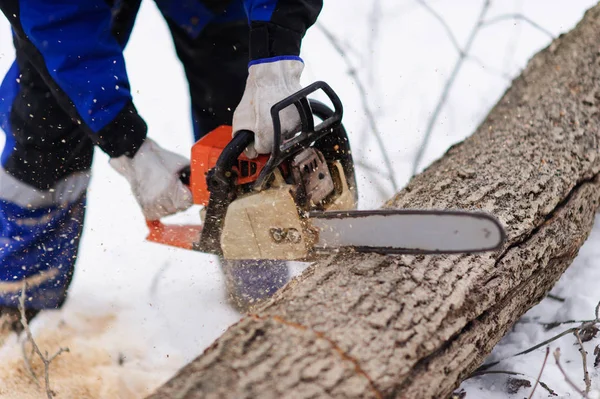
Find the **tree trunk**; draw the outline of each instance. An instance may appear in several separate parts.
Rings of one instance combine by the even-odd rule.
[[[526,311],[542,299],[573,260],[590,231],[600,202],[599,111],[600,99],[600,5],[589,10],[581,23],[571,32],[557,39],[547,48],[535,56],[471,138],[453,147],[385,205],[397,208],[481,209],[497,216],[507,230],[508,240],[503,250],[489,254],[441,256],[382,256],[374,254],[348,254],[335,256],[311,266],[258,311],[228,329],[212,346],[158,390],[151,398],[192,398],[209,397],[264,398],[329,396],[336,397],[374,397],[439,398],[449,395],[481,362],[512,325]]]

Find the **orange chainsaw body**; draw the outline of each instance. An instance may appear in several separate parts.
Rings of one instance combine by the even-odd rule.
[[[193,146],[191,152],[191,164],[190,187],[193,197],[194,204],[207,206],[210,195],[207,185],[206,177],[209,170],[216,166],[217,161],[222,151],[231,140],[232,136],[232,127],[223,125],[217,128],[196,142]],[[249,159],[243,153],[238,159],[237,174],[238,178],[236,183],[239,185],[250,183],[256,181],[260,172],[269,159],[269,155],[260,155],[254,159]]]
[[[216,166],[218,158],[223,150],[232,139],[232,126],[222,125],[210,132],[195,143],[192,147],[190,165],[191,170],[189,187],[192,193],[194,204],[207,206],[210,195],[207,185],[206,177],[209,170]],[[174,225],[164,224],[158,220],[146,222],[149,232],[147,239],[149,241],[185,249],[192,249],[202,230],[202,225]],[[238,164],[236,172],[238,177],[236,184],[240,185],[254,182],[269,159],[269,155],[260,155],[254,159],[249,159],[243,153],[238,159]]]

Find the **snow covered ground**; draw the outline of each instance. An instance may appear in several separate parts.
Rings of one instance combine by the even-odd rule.
[[[187,362],[197,356],[240,316],[226,304],[222,277],[213,257],[144,243],[145,225],[126,182],[108,167],[107,156],[97,150],[90,190],[86,226],[69,299],[62,310],[42,313],[31,325],[39,341],[51,352],[61,344],[71,349],[52,364],[52,385],[60,398],[142,398]],[[360,88],[352,78],[348,60],[366,87],[366,97],[388,151],[398,187],[404,185],[410,177],[413,159],[442,89],[459,56],[442,25],[415,0],[356,1],[328,0],[319,23],[335,34],[348,56],[344,61],[318,26],[310,31],[302,49],[307,65],[303,79],[306,84],[318,79],[328,81],[345,102],[345,124],[350,131],[355,155],[360,162],[359,175],[362,208],[377,207],[394,191],[389,181],[368,171],[371,167],[386,173],[383,160],[361,104]],[[533,54],[548,44],[551,37],[522,20],[507,20],[483,27],[473,43],[471,53],[480,61],[466,60],[436,124],[432,141],[421,164],[421,168],[443,154],[448,147],[471,133]],[[184,76],[174,52],[166,26],[152,2],[144,1],[126,56],[136,105],[150,126],[150,136],[170,149],[187,156],[192,143],[188,96]],[[591,318],[600,295],[595,288],[600,279],[600,218],[592,235],[573,264],[552,292],[566,301],[547,299],[529,311],[496,348],[488,361],[501,359],[539,343],[572,325],[560,326],[547,332],[538,322]],[[487,19],[511,13],[522,13],[556,36],[569,30],[582,16],[595,2],[591,0],[496,0],[489,9]],[[25,373],[15,336],[10,336],[0,349],[0,398],[41,397],[38,390]],[[460,44],[464,46],[479,14],[484,0],[431,0],[429,4],[446,20]],[[513,395],[507,392],[507,374],[490,374],[470,379],[462,385],[469,398],[526,398],[532,388],[523,388]],[[583,389],[581,358],[571,334],[550,344],[551,350],[561,347],[563,367],[576,384]],[[504,361],[495,369],[525,374],[533,382],[541,367],[545,351],[543,347],[526,355]],[[541,379],[561,397],[577,397],[558,371],[551,356]],[[14,57],[8,25],[3,19],[0,23],[0,74],[7,70]],[[593,367],[593,350],[600,340],[593,339],[585,344],[593,387],[600,390],[600,372]],[[196,209],[171,218],[175,221],[197,221]],[[545,398],[549,393],[538,386],[534,398]]]

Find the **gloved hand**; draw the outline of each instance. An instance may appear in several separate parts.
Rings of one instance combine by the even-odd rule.
[[[255,133],[255,142],[246,149],[246,155],[250,158],[254,158],[259,154],[267,154],[272,151],[273,143],[273,125],[270,110],[273,105],[301,89],[300,78],[304,65],[302,61],[298,59],[287,59],[268,62],[259,62],[249,66],[249,72],[244,93],[241,100],[234,113],[232,126],[234,135],[241,130],[249,130]],[[281,110],[280,116],[282,132],[286,133],[300,128],[300,117],[294,105]]]
[[[110,165],[119,173],[127,179],[137,200],[141,207],[143,213],[147,220],[157,220],[163,217],[189,208],[192,204],[192,195],[189,189],[183,185],[179,179],[179,171],[190,163],[184,157],[166,150],[157,145],[153,140],[147,137],[132,159],[124,155],[110,160]]]

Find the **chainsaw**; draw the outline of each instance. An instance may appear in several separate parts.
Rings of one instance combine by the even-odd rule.
[[[181,173],[182,180],[191,189],[194,204],[203,205],[200,215],[202,223],[197,225],[168,225],[159,220],[146,221],[150,231],[147,240],[158,243],[218,255],[226,259],[308,260],[340,251],[373,252],[384,254],[432,254],[471,253],[498,250],[505,240],[505,232],[497,219],[487,213],[456,210],[391,209],[369,210],[356,210],[358,197],[352,153],[347,133],[342,123],[343,108],[339,98],[328,84],[318,81],[274,105],[271,110],[274,132],[274,143],[271,154],[248,159],[243,150],[254,141],[254,132],[241,130],[232,138],[231,126],[220,126],[196,142],[192,147],[190,167]],[[297,132],[286,133],[281,130],[280,111],[294,105],[300,115],[301,127]],[[307,96],[320,90],[326,94],[334,109]],[[315,118],[321,122],[315,126]]]

